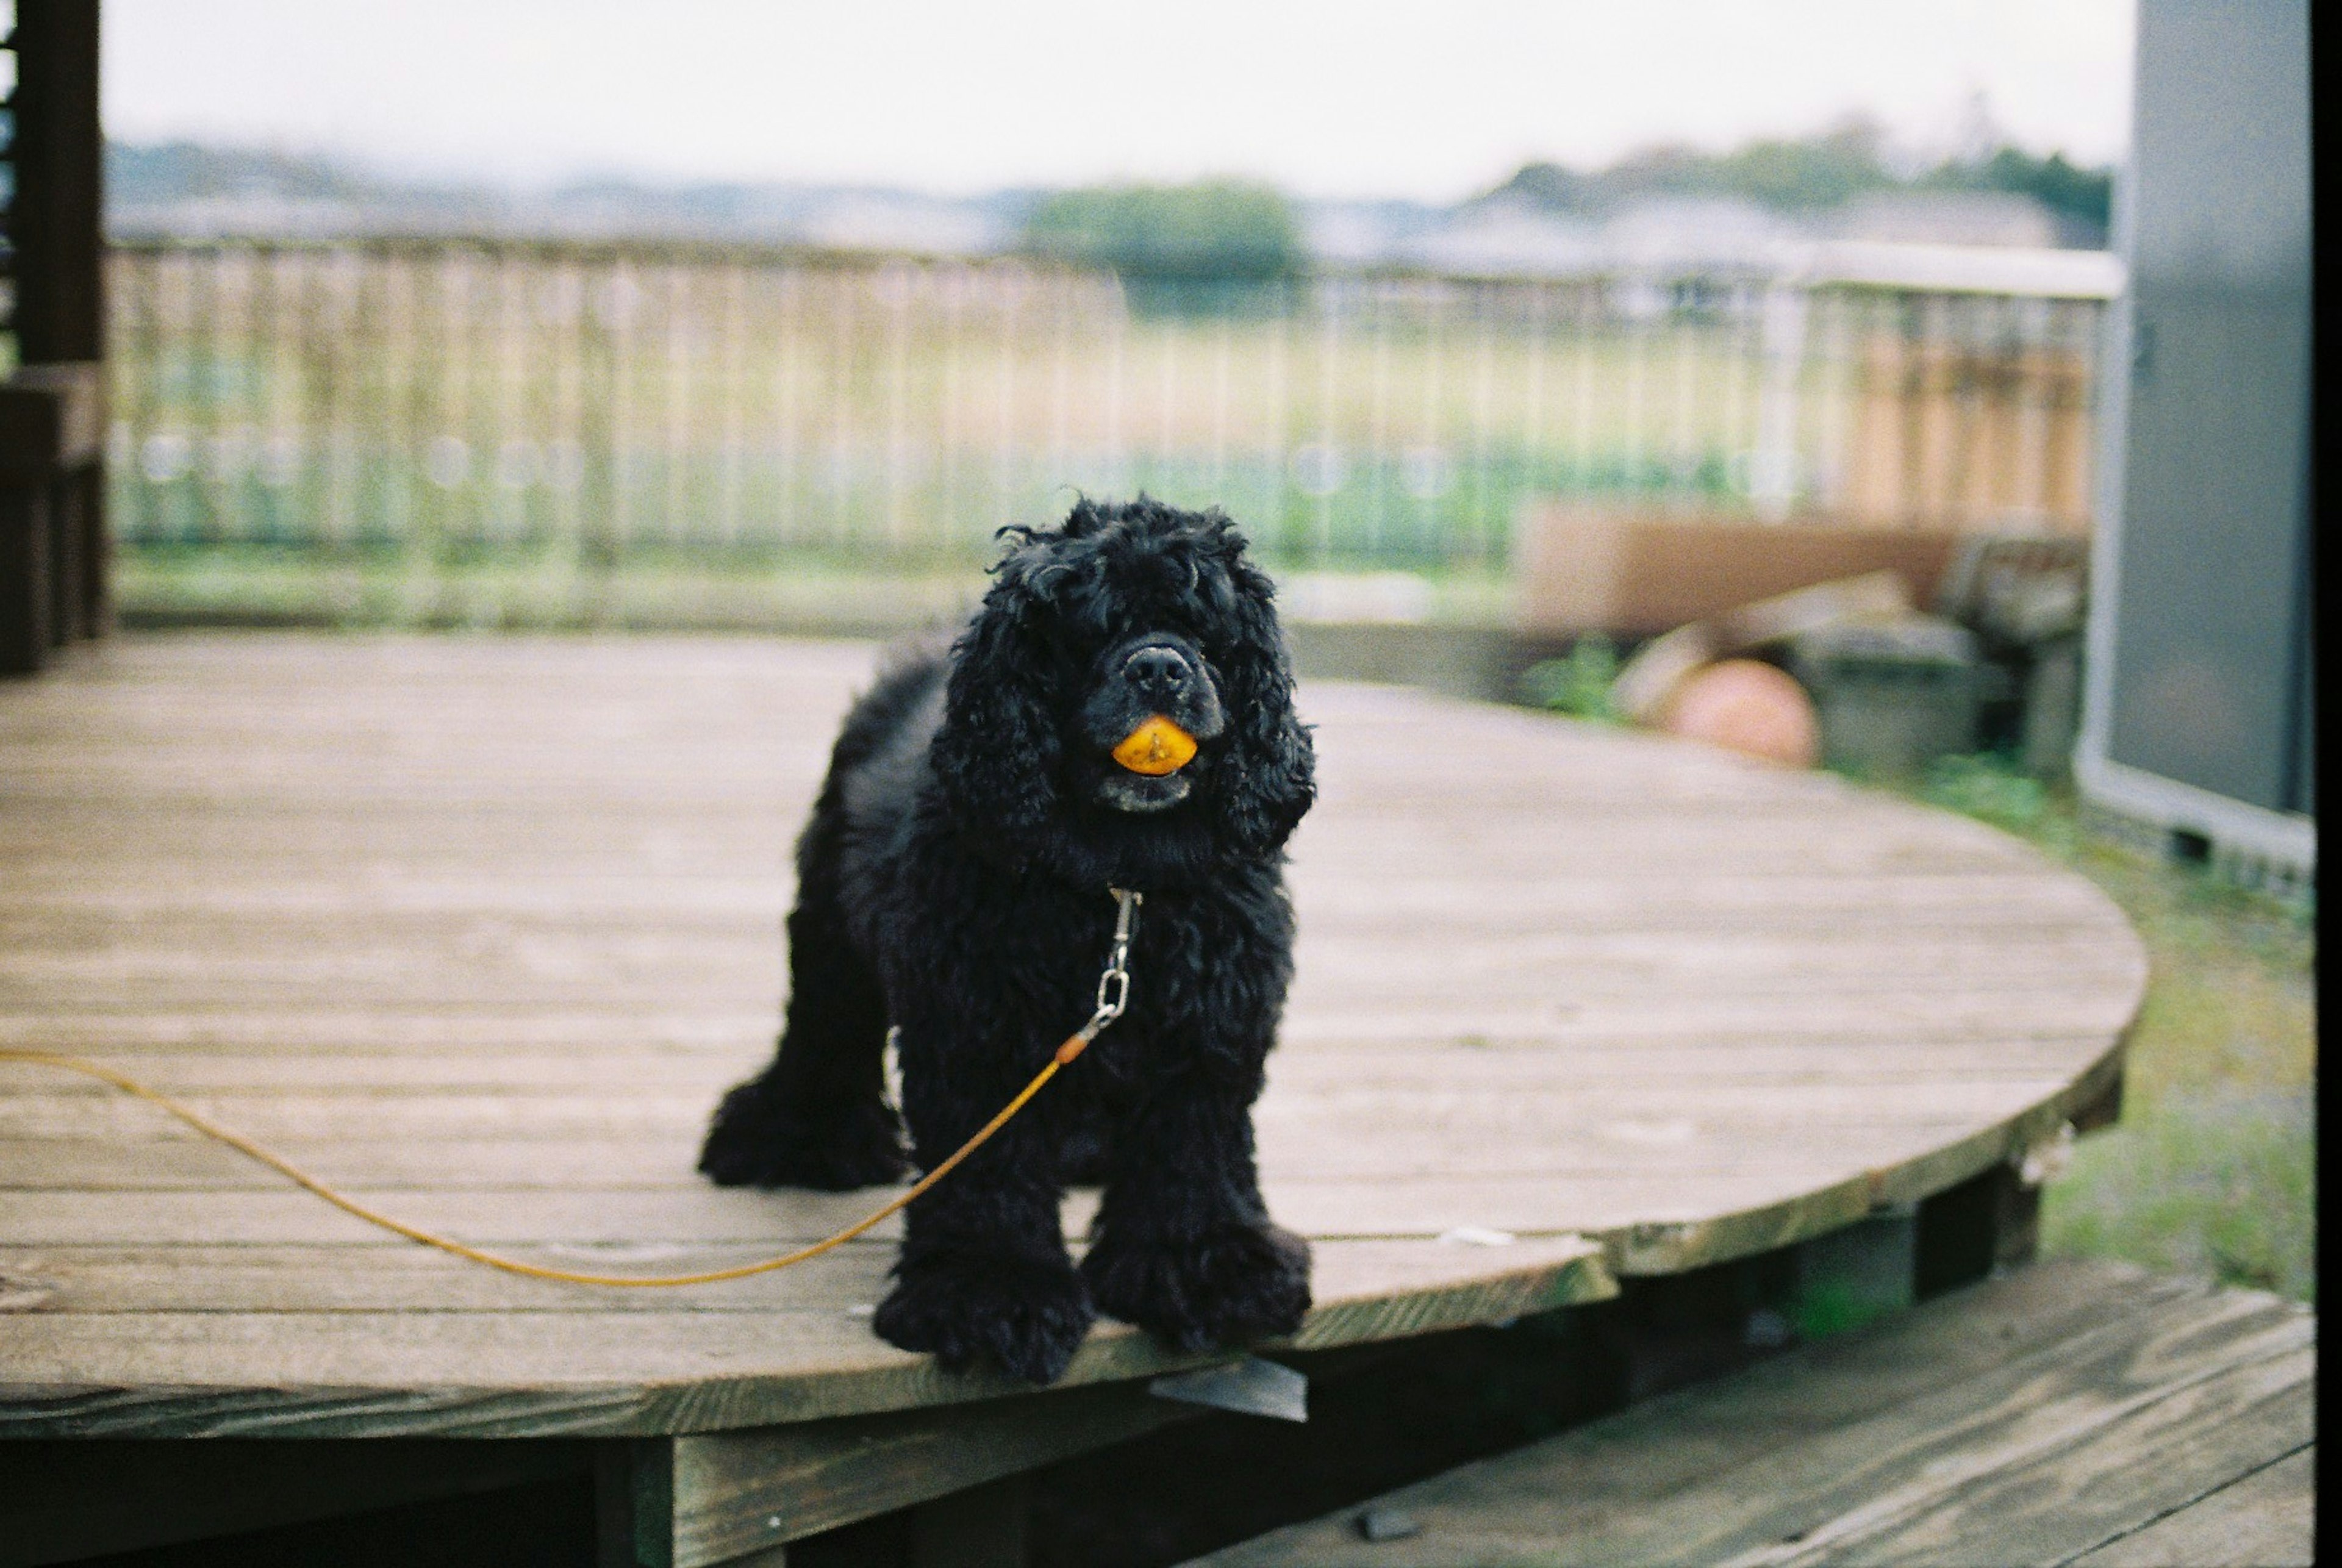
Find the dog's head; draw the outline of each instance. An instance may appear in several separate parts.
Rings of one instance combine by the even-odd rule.
[[[1281,846],[1315,797],[1310,737],[1292,709],[1292,678],[1266,575],[1246,558],[1244,538],[1220,512],[1184,513],[1142,496],[1130,504],[1078,503],[1059,530],[1005,530],[1014,540],[979,610],[956,644],[944,717],[932,751],[937,782],[956,822],[978,843],[1017,861],[1036,861],[1068,879],[1144,888],[1195,883],[1228,860],[1271,855]]]

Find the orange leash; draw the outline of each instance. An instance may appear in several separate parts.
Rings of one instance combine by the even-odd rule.
[[[696,1273],[646,1277],[589,1273],[551,1268],[495,1254],[395,1219],[357,1202],[267,1148],[125,1074],[83,1058],[42,1051],[0,1048],[0,1060],[47,1066],[89,1076],[159,1107],[198,1132],[275,1170],[318,1197],[355,1217],[422,1244],[509,1273],[582,1284],[620,1288],[664,1288],[718,1283],[773,1272],[821,1255],[863,1234],[927,1192],[1016,1116],[1063,1067],[1074,1061],[1126,1009],[1128,988],[1127,957],[1133,912],[1141,895],[1116,888],[1119,904],[1113,954],[1100,981],[1096,1008],[1088,1023],[1062,1044],[1033,1080],[967,1141],[908,1189],[854,1225],[796,1252],[754,1263]]]
[[[857,1223],[822,1241],[785,1255],[729,1268],[688,1274],[646,1277],[596,1274],[556,1269],[499,1256],[415,1226],[365,1205],[259,1144],[126,1074],[83,1058],[39,1051],[0,1049],[0,1060],[45,1065],[97,1079],[163,1109],[198,1132],[275,1170],[326,1202],[357,1218],[415,1242],[511,1273],[576,1283],[626,1288],[686,1286],[743,1278],[780,1269],[819,1255],[863,1234],[926,1193],[1021,1111],[1052,1076],[1086,1047],[1088,1040],[1079,1034],[1069,1038],[1026,1088],[962,1146],[910,1188]]]

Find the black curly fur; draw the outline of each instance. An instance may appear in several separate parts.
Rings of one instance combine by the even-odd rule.
[[[1293,1331],[1309,1304],[1306,1244],[1270,1224],[1258,1192],[1250,1117],[1290,977],[1293,919],[1283,881],[1283,844],[1314,799],[1314,766],[1266,579],[1224,514],[1179,511],[1142,496],[1129,504],[1078,503],[1059,530],[1016,530],[981,607],[953,644],[899,652],[848,716],[798,851],[799,902],[788,920],[792,991],[776,1060],[724,1099],[699,1164],[719,1183],[837,1188],[896,1179],[905,1160],[882,1081],[882,1041],[896,1024],[913,1162],[926,1169],[955,1149],[1026,1082],[1087,1014],[1116,915],[1110,886],[1142,892],[1128,1014],[1008,1127],[910,1210],[893,1289],[873,1321],[883,1337],[957,1368],[986,1363],[1036,1383],[1059,1376],[1100,1309],[1189,1349]],[[1197,756],[1168,779],[1140,779],[1110,761],[1113,744],[1157,712],[1198,738]],[[1088,1253],[1076,1269],[1059,1235],[1065,1183],[1103,1179],[1105,1191]]]

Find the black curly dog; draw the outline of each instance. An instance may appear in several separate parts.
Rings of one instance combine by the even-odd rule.
[[[1292,679],[1266,578],[1225,514],[1178,511],[1142,496],[1133,504],[1079,503],[1058,531],[1018,529],[979,610],[951,647],[898,656],[849,714],[798,850],[798,903],[788,919],[791,991],[776,1060],[727,1094],[713,1119],[699,1167],[719,1183],[846,1189],[902,1175],[901,1138],[882,1084],[882,1041],[896,1024],[904,1114],[919,1168],[932,1168],[1006,1103],[1090,1014],[1122,887],[1141,893],[1128,1013],[1002,1133],[912,1207],[891,1290],[874,1320],[882,1337],[958,1370],[984,1361],[1038,1383],[1056,1378],[1100,1309],[1189,1350],[1294,1331],[1310,1303],[1306,1244],[1269,1222],[1259,1193],[1250,1119],[1290,977],[1293,915],[1283,881],[1284,844],[1315,797],[1313,745],[1292,707]],[[1149,717],[1166,718],[1197,743],[1192,761],[1159,777],[1125,768],[1112,753]],[[1060,1235],[1062,1186],[1102,1180],[1105,1190],[1086,1254],[1076,1268]]]

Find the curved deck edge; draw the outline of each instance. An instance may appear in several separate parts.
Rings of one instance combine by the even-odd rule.
[[[230,1388],[195,1386],[125,1388],[0,1383],[0,1438],[462,1436],[486,1438],[676,1435],[1046,1393],[998,1373],[945,1373],[927,1357],[894,1350],[873,1338],[864,1363],[810,1378],[800,1373],[515,1389],[509,1386]],[[1522,1314],[1611,1298],[1619,1288],[1597,1243],[1571,1236],[1524,1240],[1510,1247],[1486,1248],[1436,1242],[1318,1243],[1320,1298],[1297,1334],[1254,1348],[1316,1350],[1503,1321]],[[1125,1381],[1226,1362],[1238,1352],[1176,1353],[1125,1323],[1100,1323],[1054,1390]],[[1369,1285],[1397,1272],[1410,1282],[1397,1291]]]
[[[1892,1168],[1875,1169],[1781,1202],[1685,1223],[1642,1223],[1593,1234],[1615,1273],[1626,1277],[1677,1273],[1817,1238],[1884,1210],[1928,1199],[1998,1164],[2016,1164],[2058,1135],[2060,1129],[2119,1090],[2127,1026],[2092,1066],[2059,1091],[2016,1114]]]

